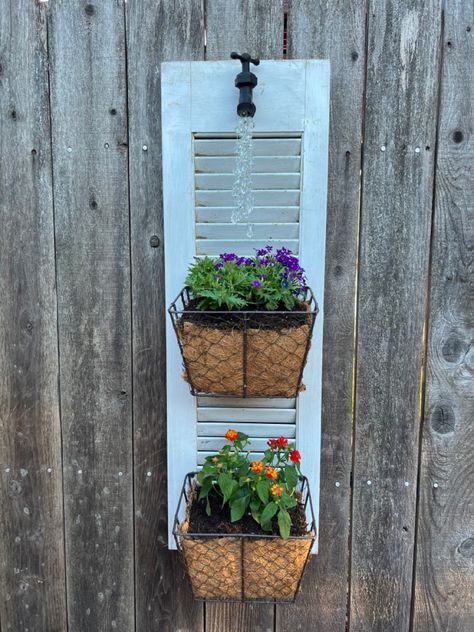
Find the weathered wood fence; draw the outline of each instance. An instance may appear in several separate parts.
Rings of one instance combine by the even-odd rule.
[[[291,0],[286,18],[281,0],[2,0],[0,15],[1,218],[0,281],[0,632],[152,632],[281,632],[295,630],[306,632],[471,632],[474,628],[474,171],[474,4],[465,0],[404,0]],[[329,198],[327,238],[320,553],[312,559],[296,606],[201,605],[193,602],[175,552],[167,551],[163,262],[160,124],[160,61],[226,58],[231,50],[248,50],[265,58],[282,58],[285,26],[289,58],[330,58],[332,69]]]

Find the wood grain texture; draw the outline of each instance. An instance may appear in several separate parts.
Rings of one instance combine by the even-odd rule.
[[[231,51],[236,51],[241,54],[245,52],[264,59],[281,59],[283,54],[283,0],[238,0],[231,2],[224,0],[207,0],[206,15],[207,37],[206,58],[210,60],[229,60]]]
[[[441,5],[437,0],[428,1],[369,2],[367,78],[361,220],[356,391],[356,421],[352,542],[350,631],[407,632],[410,624],[420,410],[420,397],[424,318],[426,305],[432,202],[433,159],[435,145]]]
[[[3,631],[63,632],[66,628],[60,423],[58,384],[57,314],[54,255],[54,226],[52,196],[46,9],[26,0],[4,3],[0,12],[0,152],[2,159],[0,174],[0,528],[0,620]]]
[[[437,159],[427,363],[425,407],[420,483],[420,498],[414,617],[413,629],[417,632],[469,632],[474,629],[474,463],[472,453],[474,442],[474,217],[473,209],[474,187],[473,177],[474,151],[473,123],[474,83],[472,71],[474,64],[474,8],[472,4],[457,0],[447,5],[443,42],[442,85]]]
[[[240,0],[230,3],[223,0],[208,0],[206,17],[207,33],[207,43],[206,56],[208,60],[229,59],[230,52],[235,51],[241,53],[246,52],[265,59],[281,59],[283,52],[283,0]],[[274,607],[270,605],[208,604],[206,608],[206,632],[246,632],[271,632],[274,627]]]
[[[127,21],[130,198],[131,228],[133,342],[133,388],[135,481],[136,624],[137,630],[148,632],[154,630],[173,632],[180,630],[195,632],[203,630],[203,606],[193,601],[177,552],[168,550],[167,502],[165,328],[164,275],[163,237],[160,63],[169,60],[200,60],[204,54],[204,33],[202,8],[200,0],[148,0],[127,4]],[[149,238],[154,235],[158,236],[159,247],[151,247]]]
[[[345,2],[302,2],[298,0],[289,3],[288,26],[288,53],[291,58],[328,58],[331,64],[331,86],[328,205],[327,209],[323,385],[319,551],[309,562],[298,601],[293,608],[277,607],[276,629],[280,631],[292,629],[341,632],[345,629],[347,590],[348,554],[352,422],[352,387],[355,285],[359,211],[359,174],[361,158],[360,142],[362,123],[363,80],[365,57],[365,3],[361,0],[349,4]]]
[[[50,3],[50,60],[53,137],[53,160],[58,296],[61,403],[63,435],[68,613],[70,629],[79,632],[94,630],[113,630],[128,632],[134,629],[133,541],[130,289],[127,134],[124,11],[123,0],[106,0],[99,3]]]

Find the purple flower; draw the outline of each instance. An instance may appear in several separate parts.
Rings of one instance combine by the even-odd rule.
[[[222,253],[224,254],[220,254],[220,257],[221,261],[226,262],[232,261],[237,259],[237,255],[233,253]]]
[[[253,285],[255,288],[259,288],[261,285],[260,281],[256,280],[254,280],[253,283]]]
[[[221,268],[223,267],[223,263],[219,262],[217,263],[213,266],[217,269]]]
[[[251,258],[246,258],[245,260],[245,264],[248,265],[253,265],[254,262],[253,261]]]
[[[268,254],[273,250],[272,246],[268,245],[264,248],[259,250],[257,250],[257,256],[264,256]]]

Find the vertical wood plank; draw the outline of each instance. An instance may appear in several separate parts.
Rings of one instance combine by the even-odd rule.
[[[94,630],[113,630],[128,632],[134,629],[131,373],[130,292],[127,133],[124,8],[122,0],[106,0],[102,2],[51,3],[50,25],[51,91],[53,134],[53,160],[58,297],[61,403],[63,435],[68,613],[70,629],[79,632]]]
[[[230,3],[223,0],[208,0],[206,18],[207,32],[207,60],[229,59],[231,51],[246,52],[262,58],[281,59],[283,55],[283,0],[240,0]],[[274,628],[274,607],[270,605],[208,604],[206,608],[206,632],[241,632],[248,630],[259,632],[271,632]]]
[[[207,38],[206,58],[210,60],[229,59],[231,51],[236,51],[241,54],[246,51],[253,56],[271,59],[281,59],[283,55],[283,0],[237,0],[230,2],[223,0],[207,0],[206,18]],[[236,62],[237,72],[239,71],[238,61]]]
[[[128,3],[127,16],[130,200],[131,224],[133,351],[133,386],[135,486],[136,619],[137,630],[146,632],[158,629],[170,632],[181,630],[197,632],[203,630],[203,606],[193,601],[177,552],[168,551],[167,496],[165,330],[166,315],[164,299],[163,222],[161,168],[162,162],[160,65],[162,61],[204,59],[204,21],[201,1],[167,0]]]
[[[288,53],[290,58],[328,58],[331,64],[331,88],[329,166],[325,283],[325,308],[323,360],[323,398],[319,540],[318,555],[311,558],[297,603],[293,608],[277,607],[276,630],[283,631],[297,629],[325,632],[345,630],[347,604],[350,479],[352,464],[352,393],[355,285],[359,214],[359,175],[361,159],[362,102],[364,87],[365,41],[365,1],[351,2],[298,1],[289,2],[288,25]]]
[[[473,119],[474,83],[472,70],[474,65],[474,8],[472,4],[456,0],[447,5],[445,16],[440,117],[437,158],[429,323],[425,408],[420,483],[420,496],[414,616],[413,629],[417,632],[469,632],[474,629],[474,464],[472,453],[474,442],[474,258],[474,230],[472,165],[474,161]]]
[[[435,145],[440,25],[440,1],[406,0],[399,2],[385,0],[369,3],[367,80],[362,195],[356,389],[356,422],[352,542],[350,632],[362,631],[407,632],[410,624],[420,410],[420,389],[423,346],[423,328],[426,305],[432,201],[433,159]]]
[[[0,152],[2,159],[0,174],[0,431],[0,619],[3,630],[21,631],[28,629],[40,632],[63,632],[66,627],[60,423],[58,385],[57,305],[56,305],[49,104],[48,79],[46,7],[25,0],[3,3],[0,13]]]

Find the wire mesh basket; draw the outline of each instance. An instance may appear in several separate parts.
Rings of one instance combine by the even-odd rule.
[[[196,301],[188,288],[184,288],[170,306],[169,311],[182,355],[184,367],[184,378],[189,382],[192,395],[252,397],[297,397],[302,388],[303,371],[307,358],[318,307],[311,290],[307,289],[305,299],[294,311],[205,311],[196,309]]]
[[[191,533],[189,529],[189,508],[196,496],[196,472],[186,475],[181,491],[173,527],[173,532],[178,548],[182,555],[195,599],[202,601],[223,601],[281,603],[295,602],[301,581],[316,535],[315,519],[308,482],[304,476],[300,478],[299,489],[308,524],[307,533],[302,536],[291,536],[286,540],[274,535]]]

